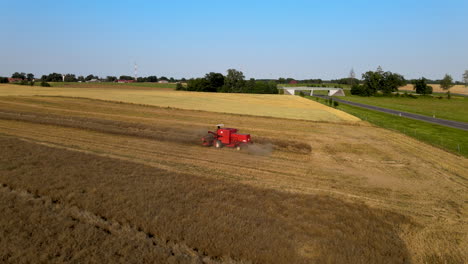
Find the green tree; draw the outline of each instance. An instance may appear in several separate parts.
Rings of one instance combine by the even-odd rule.
[[[423,77],[419,79],[414,81],[413,80],[414,88],[412,88],[416,90],[416,93],[424,95],[427,94],[432,94],[433,90],[431,86],[427,85],[427,79]]]
[[[147,79],[148,82],[158,82],[158,80],[157,76],[148,76]]]
[[[25,76],[27,76],[27,80],[29,81],[33,81],[34,79],[34,75],[35,74],[29,73]]]
[[[225,78],[225,83],[222,89],[223,92],[227,92],[238,93],[242,92],[245,86],[245,78],[242,72],[234,69],[228,69],[227,74]]]
[[[224,75],[220,73],[210,72],[205,75],[205,78],[207,82],[207,85],[204,91],[211,92],[216,92],[222,88],[225,83],[225,79]]]
[[[443,90],[449,90],[452,86],[453,88],[453,79],[450,75],[446,74],[442,80],[440,81],[440,85]]]
[[[59,82],[63,81],[62,75],[58,73],[52,73],[48,75],[43,75],[41,78],[42,81],[49,82]]]
[[[350,91],[352,95],[355,95],[366,96],[367,94],[366,90],[363,85],[360,85],[356,83],[354,84],[353,84]]]
[[[118,78],[121,80],[134,80],[134,77],[123,75]]]
[[[66,74],[64,78],[65,82],[77,82],[78,80],[74,74]]]
[[[84,82],[85,80],[84,76],[78,76],[77,80],[79,81],[77,82]]]
[[[249,81],[246,82],[245,88],[243,92],[246,93],[255,93],[256,84],[256,80],[254,78],[250,78]]]
[[[93,76],[95,75],[91,74],[89,75],[84,79],[87,81],[89,81],[93,79],[99,79],[99,77],[97,76]]]
[[[22,80],[26,79],[26,74],[24,72],[18,73],[20,72],[16,72],[12,74],[11,78],[22,79]]]
[[[354,86],[354,93],[359,94],[363,96],[370,96],[375,95],[377,91],[382,91],[385,95],[389,95],[393,92],[398,90],[398,87],[405,85],[406,81],[402,75],[395,73],[389,72],[384,72],[380,66],[376,71],[368,71],[362,75],[363,81],[363,87]]]
[[[453,82],[453,78],[449,75],[447,73],[442,80],[440,82],[440,86],[442,89],[447,91],[447,96],[449,100],[451,97],[450,91],[449,89],[454,86]]]
[[[187,85],[187,90],[190,91],[205,91],[206,87],[208,87],[208,81],[204,78],[194,78],[196,79],[192,79],[188,80]]]
[[[378,91],[383,79],[383,78],[382,74],[377,71],[376,72],[370,71],[368,71],[362,75],[363,83],[363,90],[361,91],[361,95],[364,96],[371,96],[375,94]]]
[[[406,81],[403,76],[396,73],[388,72],[383,72],[382,77],[379,89],[386,95],[390,95],[393,92],[397,91],[399,86],[400,87],[406,85]]]
[[[176,86],[176,90],[186,90],[186,88],[179,82],[177,82]]]
[[[117,77],[115,76],[107,76],[106,79],[107,82],[115,82],[117,79]]]

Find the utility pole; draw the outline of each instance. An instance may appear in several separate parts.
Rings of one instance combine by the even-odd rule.
[[[135,61],[134,66],[134,76],[136,82],[137,80],[137,65]]]

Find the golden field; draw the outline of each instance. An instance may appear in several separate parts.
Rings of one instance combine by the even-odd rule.
[[[454,85],[451,89],[450,87],[450,92],[453,93],[468,95],[468,87],[467,87],[463,85]],[[433,92],[442,93],[448,92],[445,90],[441,89],[439,84],[428,84],[433,88]],[[410,84],[407,85],[399,88],[400,91],[413,91],[414,87],[414,85]]]
[[[0,85],[0,96],[29,96],[33,95],[54,96],[79,97],[96,99],[117,101],[166,107],[173,107],[183,109],[199,110],[228,113],[287,118],[308,120],[315,121],[328,121],[332,122],[349,121],[358,121],[359,119],[346,113],[300,97],[295,96],[248,94],[240,94],[206,93],[175,91],[167,89],[153,89],[153,90],[134,88],[131,87],[127,89],[117,88],[68,88],[56,87],[48,88],[13,85]]]
[[[420,142],[404,135],[372,126],[365,122],[322,122],[177,109],[74,98],[38,96],[1,96],[0,101],[0,212],[0,260],[4,262],[72,262],[181,263],[467,263],[468,227],[466,202],[468,198],[468,160]],[[200,137],[220,121],[251,135],[256,147],[250,151],[237,151],[229,148],[217,149],[200,146]],[[261,98],[256,104],[270,106]],[[170,101],[179,96],[174,93],[166,100]],[[193,99],[181,99],[185,104]]]

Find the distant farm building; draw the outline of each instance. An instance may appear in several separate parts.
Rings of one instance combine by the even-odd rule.
[[[118,81],[117,79],[117,83],[132,83],[136,81],[134,80],[123,80],[119,79]]]
[[[23,79],[19,78],[8,78],[8,82],[10,83],[14,83],[23,81]]]
[[[299,83],[295,80],[292,80],[288,83],[291,84],[296,84]]]
[[[165,80],[162,80],[158,81],[158,83],[169,83],[169,81]]]

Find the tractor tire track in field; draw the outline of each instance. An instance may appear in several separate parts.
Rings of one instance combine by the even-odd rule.
[[[77,254],[95,262],[165,263],[174,245],[185,244],[191,249],[187,254],[200,253],[194,259],[208,255],[215,261],[223,262],[228,258],[256,263],[404,263],[422,263],[431,262],[464,263],[466,218],[463,203],[466,199],[466,160],[398,133],[375,127],[364,122],[337,124],[235,115],[115,103],[85,99],[38,97],[3,97],[0,101],[0,139],[5,138],[0,145],[0,189],[4,183],[21,193],[23,189],[47,198],[49,204],[41,205],[38,199],[31,199],[32,205],[0,190],[0,259],[12,253],[11,261],[32,259],[44,252],[55,252],[76,259]],[[214,122],[232,124],[242,132],[250,132],[258,144],[261,139],[310,144],[314,151],[306,154],[279,147],[269,156],[255,156],[229,149],[212,149],[199,146],[198,137],[188,144],[174,140],[140,137],[138,132],[189,137],[195,135],[194,130],[208,130]],[[89,212],[99,220],[102,215],[111,225],[116,221],[122,227],[131,226],[132,234],[125,238],[125,230],[113,231],[103,223],[95,227],[93,219],[87,218],[75,224],[64,216],[75,206],[84,213]],[[63,230],[63,237],[49,236],[50,232]],[[168,246],[167,252],[159,253],[159,245]],[[56,204],[64,205],[63,209],[52,212]],[[93,232],[98,233],[95,239],[88,239]],[[34,239],[26,239],[32,231]],[[155,236],[148,240],[147,232]],[[162,242],[155,247],[153,240]],[[382,258],[374,253],[386,254]],[[404,250],[397,253],[395,247]]]
[[[175,142],[183,144],[200,144],[200,138],[207,133],[199,130],[176,129],[169,127],[142,124],[91,118],[64,116],[49,114],[42,114],[26,112],[20,112],[4,110],[0,110],[0,119],[35,123],[39,124],[60,126],[64,127],[84,129],[94,131],[119,135],[123,135],[149,139],[154,140]],[[261,151],[263,148],[267,149],[269,145],[275,149],[290,152],[309,154],[312,150],[310,145],[305,143],[288,140],[269,139],[264,137],[256,137],[255,141],[260,144],[256,147],[259,151],[252,151],[252,154],[257,154],[262,155],[266,153],[269,154],[270,151]]]
[[[13,195],[20,199],[37,202],[48,208],[56,213],[65,215],[73,221],[82,223],[95,228],[109,235],[119,236],[119,239],[134,240],[150,245],[160,252],[164,252],[168,258],[176,255],[179,263],[220,263],[220,259],[216,257],[211,257],[195,248],[195,249],[190,248],[186,245],[171,241],[163,241],[154,234],[143,230],[139,227],[128,224],[124,224],[93,213],[82,209],[76,206],[70,207],[58,200],[26,190],[15,189],[4,183],[0,183],[0,192]],[[230,259],[228,260],[224,259],[222,263],[239,263]]]
[[[97,156],[111,158],[140,163],[153,167],[177,173],[182,173],[187,172],[183,169],[175,169],[172,163],[163,164],[161,163],[155,164],[150,160],[141,160],[118,154],[104,154],[100,152],[73,147],[74,148],[52,142],[46,141],[36,141],[38,139],[15,136],[14,138],[27,142],[42,145],[48,147],[80,152]],[[337,197],[341,197],[345,199],[354,199],[358,201],[366,201],[383,206],[389,202],[380,199],[376,199],[368,196],[358,195],[350,193],[337,191],[332,189],[307,187],[300,187],[305,190],[330,195],[336,195]],[[253,171],[260,172],[274,173],[291,178],[298,177],[293,174],[288,174],[256,167],[239,166]],[[135,148],[127,147],[123,148],[142,152],[146,154],[162,154],[176,158],[181,158],[179,156],[168,153],[154,151],[147,151]],[[201,176],[205,176],[206,172],[204,171],[199,173],[191,172],[195,175]],[[108,147],[119,147],[116,145],[104,144]],[[0,135],[7,137],[12,137],[9,135],[0,133]],[[202,159],[191,158],[194,160],[202,160]],[[221,164],[229,165],[229,163],[223,163]],[[264,183],[268,181],[263,178]],[[211,160],[204,160],[204,161],[211,162]],[[6,128],[0,126],[0,128],[6,129]],[[182,163],[178,165],[185,165]],[[80,140],[82,142],[86,142],[81,140]]]
[[[414,225],[410,219],[400,214],[369,207],[361,203],[351,203],[325,195],[305,195],[258,188],[222,180],[208,179],[188,174],[177,174],[135,163],[43,146],[14,139],[4,138],[0,146],[5,156],[5,163],[1,164],[1,183],[14,190],[29,190],[29,197],[46,200],[66,211],[75,206],[81,208],[78,213],[93,212],[90,223],[97,222],[103,232],[114,234],[112,219],[119,219],[116,229],[130,222],[132,233],[129,239],[140,236],[146,237],[142,241],[155,241],[157,245],[169,245],[173,251],[183,243],[192,249],[185,254],[196,252],[194,259],[224,262],[228,259],[261,263],[318,263],[333,258],[336,262],[347,259],[353,262],[362,262],[366,259],[382,263],[407,262],[409,258],[407,249],[399,234],[401,228]],[[158,238],[171,240],[158,244]],[[380,238],[378,243],[370,242]]]
[[[156,167],[163,169],[180,173],[186,172],[186,166],[194,167],[195,166],[199,168],[202,173],[196,174],[202,176],[211,171],[207,168],[214,160],[210,158],[198,157],[183,152],[175,154],[156,150],[158,149],[143,149],[129,145],[121,146],[123,145],[100,142],[98,144],[107,148],[116,148],[135,153],[139,153],[144,156],[149,155],[158,155],[158,161]],[[276,170],[270,167],[258,167],[247,162],[245,163],[235,165],[239,169],[249,170],[252,173],[267,173],[273,175],[280,175],[291,178],[297,176],[293,173],[289,173],[284,171]],[[44,141],[45,145],[63,148],[68,150],[77,151],[94,154],[99,156],[101,152],[91,151],[80,148],[76,145],[72,148],[51,142]],[[135,162],[140,162],[143,160],[132,158],[128,155],[114,154],[110,154],[108,153],[102,156],[112,157]],[[97,144],[98,143],[83,139],[74,138],[73,141],[77,143]],[[232,163],[218,160],[216,165],[221,166],[231,167]],[[0,124],[0,128],[12,131],[16,136],[19,131],[10,127],[2,127]],[[30,137],[21,137],[15,136],[38,144],[37,139]],[[143,159],[144,163],[150,163],[149,166],[155,166],[154,160],[148,159]],[[28,133],[43,137],[48,135],[46,134],[36,132],[30,132]],[[70,139],[67,137],[61,137],[55,134],[54,138]],[[239,176],[237,175],[231,175],[233,178]],[[193,164],[195,160],[197,165]],[[221,150],[214,150],[218,152]],[[187,165],[189,161],[191,164]]]
[[[149,150],[136,147],[132,145],[127,145],[124,147],[118,144],[111,144],[102,140],[96,142],[83,139],[73,138],[73,147],[42,139],[39,142],[37,138],[43,138],[50,134],[42,133],[38,133],[38,131],[28,132],[28,134],[34,133],[35,137],[29,137],[19,136],[20,130],[0,126],[1,129],[11,130],[11,134],[16,135],[15,137],[28,142],[61,149],[76,151],[99,156],[114,158],[131,162],[135,162],[178,173],[183,173],[187,172],[186,163],[180,162],[180,159],[203,162],[204,165],[200,165],[190,164],[191,167],[197,166],[199,170],[190,172],[195,175],[204,176],[211,171],[205,167],[213,160],[200,157],[189,156],[191,154],[174,154],[154,149]],[[376,205],[384,206],[389,204],[389,200],[385,201],[366,195],[358,195],[354,193],[344,192],[332,189],[324,188],[301,187],[300,189],[326,194],[331,194],[348,199],[354,199],[358,201],[364,201],[371,202]],[[100,151],[81,148],[77,146],[83,144],[98,144],[107,148],[116,148],[135,153],[139,152],[142,156],[153,155],[158,155],[157,161],[132,157],[128,155],[114,153],[112,154],[108,153],[104,154]],[[253,173],[269,173],[272,175],[282,175],[279,177],[289,177],[287,178],[301,180],[297,175],[283,171],[276,171],[267,166],[258,166],[236,165],[240,168],[248,169]],[[233,163],[218,161],[218,165],[230,166]],[[269,183],[276,187],[275,182],[262,178],[263,183]],[[238,174],[230,174],[228,178],[239,178]],[[419,201],[418,204],[429,204],[429,203]],[[63,138],[54,134],[53,138]],[[398,204],[398,200],[392,202]]]

